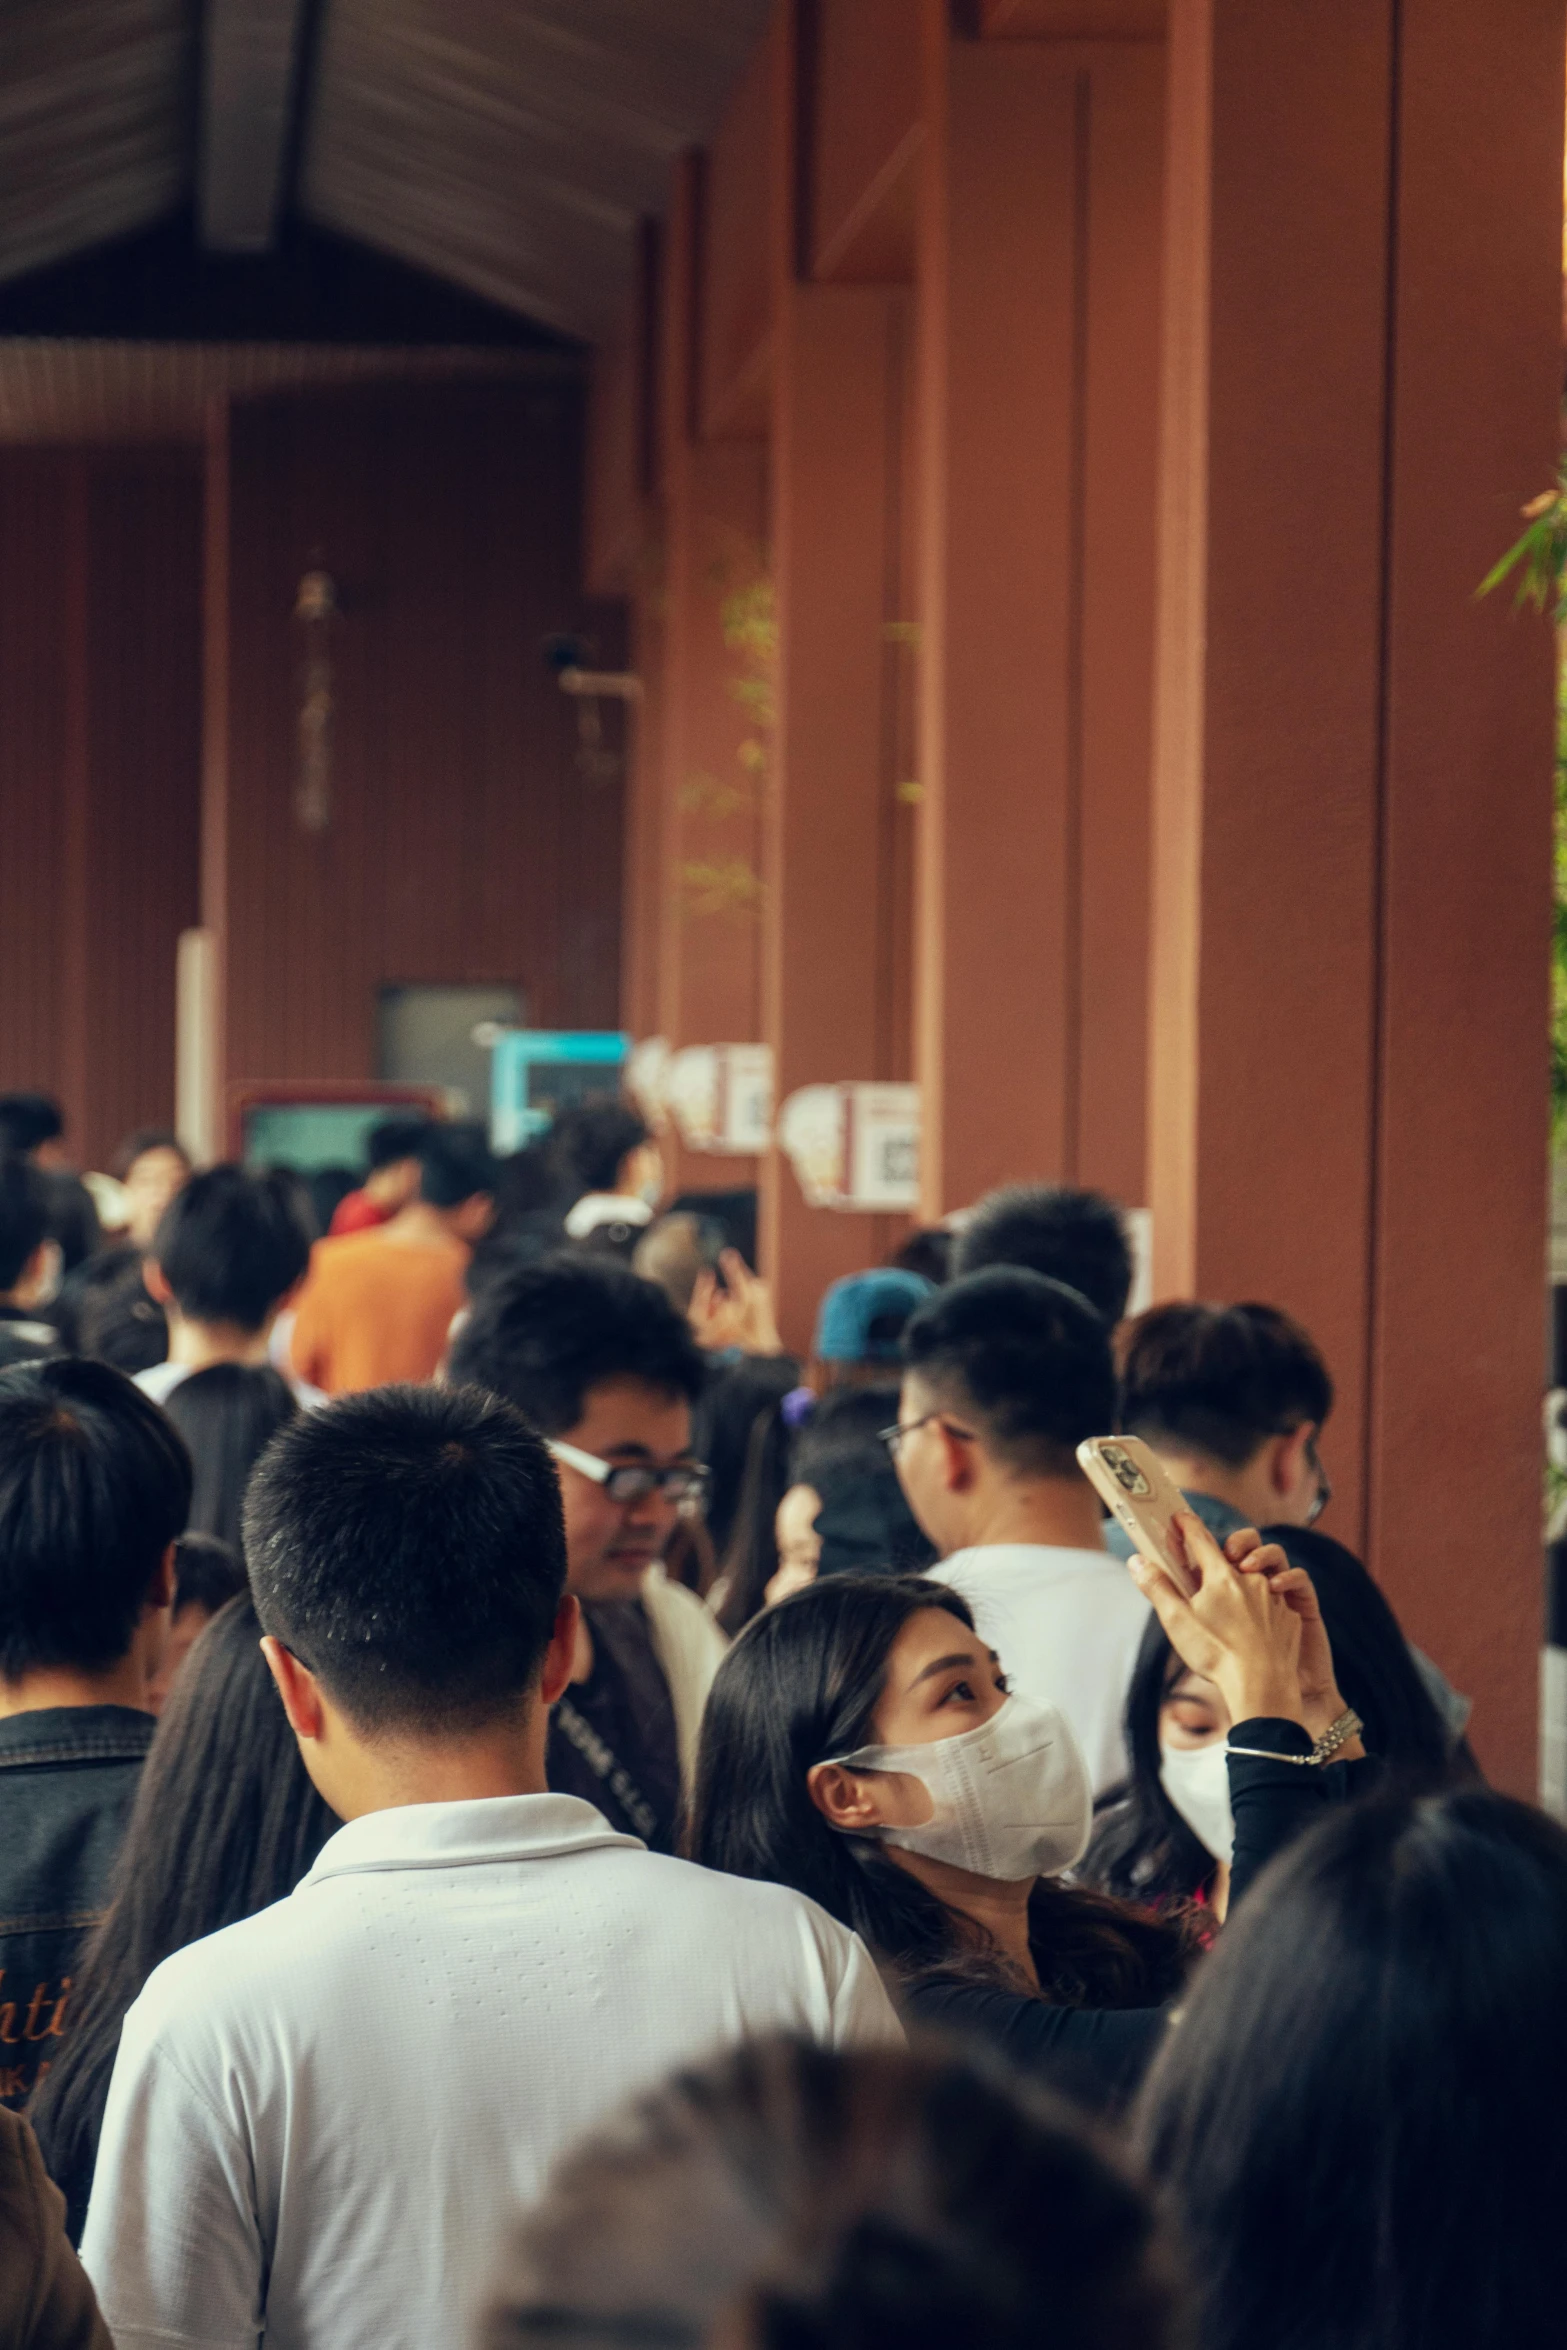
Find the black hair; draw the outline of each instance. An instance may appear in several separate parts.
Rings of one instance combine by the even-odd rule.
[[[164,1409],[185,1440],[192,1458],[194,1479],[188,1526],[198,1533],[214,1536],[243,1555],[243,1501],[254,1466],[274,1435],[293,1420],[300,1406],[286,1381],[271,1367],[221,1363],[194,1373],[179,1382],[165,1399]]]
[[[740,1519],[752,1505],[747,1482],[753,1433],[761,1416],[770,1415],[799,1378],[799,1367],[794,1358],[745,1356],[731,1363],[709,1363],[705,1385],[693,1413],[693,1449],[709,1469],[710,1481],[705,1504],[705,1520],[717,1554],[724,1557]]]
[[[162,1215],[151,1250],[183,1316],[196,1323],[230,1324],[247,1333],[256,1334],[309,1267],[312,1235],[300,1211],[294,1180],[277,1172],[254,1174],[237,1165],[223,1164],[192,1176]]]
[[[543,2197],[517,2225],[476,2338],[477,2350],[523,2350],[567,2340],[582,2350],[623,2350],[634,2342],[687,2350],[721,2339],[748,2350],[1039,2350],[1172,2350],[1181,2300],[1174,2263],[1146,2195],[1068,2109],[953,2049],[833,2051],[805,2041],[761,2041],[681,2072],[601,2127],[558,2166]]]
[[[87,1261],[64,1287],[60,1304],[70,1319],[76,1350],[131,1375],[167,1360],[168,1328],[163,1307],[146,1292],[140,1252],[133,1248],[115,1249]]]
[[[429,1116],[423,1112],[398,1113],[378,1121],[370,1130],[366,1138],[364,1152],[367,1167],[372,1172],[419,1156],[423,1142],[431,1124]]]
[[[507,1399],[546,1435],[559,1436],[581,1420],[588,1391],[606,1382],[625,1378],[694,1403],[702,1392],[707,1370],[688,1324],[659,1287],[608,1261],[557,1256],[498,1280],[485,1291],[451,1345],[448,1375],[453,1384],[471,1384]]]
[[[1028,1270],[997,1267],[957,1280],[922,1307],[905,1329],[904,1365],[955,1411],[972,1413],[998,1457],[1040,1475],[1077,1474],[1076,1446],[1085,1439],[1113,1427],[1116,1391],[1108,1323],[1075,1289]]]
[[[889,1267],[916,1273],[940,1288],[953,1277],[956,1234],[941,1226],[915,1227],[886,1259]]]
[[[177,1135],[171,1130],[148,1127],[134,1130],[122,1139],[113,1156],[111,1172],[123,1182],[139,1158],[151,1151],[165,1149],[176,1153],[189,1169],[192,1164],[190,1154]]]
[[[549,1138],[550,1153],[563,1188],[575,1198],[590,1192],[614,1193],[620,1165],[629,1154],[652,1139],[649,1128],[639,1114],[622,1100],[590,1100],[565,1111],[556,1119]]]
[[[952,1276],[958,1279],[995,1266],[1021,1267],[1078,1290],[1113,1327],[1125,1313],[1135,1269],[1123,1213],[1110,1198],[1098,1192],[1061,1185],[1019,1185],[998,1189],[982,1199],[958,1233],[952,1253]]]
[[[419,1196],[426,1204],[449,1212],[479,1195],[494,1195],[498,1165],[491,1151],[485,1127],[478,1121],[430,1121],[422,1132],[416,1149],[420,1167]]]
[[[203,1532],[187,1531],[176,1543],[174,1612],[177,1616],[187,1606],[197,1606],[210,1616],[249,1588],[240,1552],[226,1540]]]
[[[1567,2008],[1567,1833],[1537,1810],[1489,1791],[1466,1790],[1435,1797],[1398,1796],[1348,1807],[1278,1859],[1206,1964],[1140,2098],[1137,2137],[1182,2226],[1201,2296],[1198,2339],[1211,2350],[1449,2350],[1553,2340],[1560,2323],[1560,2227],[1567,2186]]]
[[[307,1214],[311,1238],[317,1238],[328,1232],[337,1210],[343,1200],[361,1188],[359,1174],[353,1169],[341,1163],[315,1168],[307,1175],[295,1178],[302,1194],[302,1213]],[[277,1168],[272,1173],[281,1174],[285,1171]]]
[[[21,1364],[0,1373],[0,1680],[13,1684],[39,1668],[66,1667],[88,1672],[110,1668],[128,1653],[162,1556],[186,1525],[192,1482],[189,1454],[170,1422],[129,1379],[105,1365],[69,1357]]]
[[[298,1418],[274,1439],[253,1474],[244,1511],[245,1553],[262,1624],[315,1672],[326,1689],[361,1727],[440,1736],[481,1728],[513,1712],[536,1684],[565,1585],[566,1553],[559,1480],[544,1443],[507,1404],[470,1390],[401,1386],[347,1396]]]
[[[844,1464],[870,1477],[891,1466],[884,1448],[876,1443],[877,1432],[897,1418],[898,1388],[846,1386],[832,1389],[817,1401],[809,1419],[797,1428],[791,1425],[780,1395],[771,1407],[758,1412],[754,1403],[744,1476],[723,1563],[725,1589],[719,1612],[721,1628],[733,1635],[763,1607],[766,1587],[780,1565],[776,1533],[777,1509],[787,1491],[796,1484],[815,1484],[817,1474]]]
[[[8,1149],[26,1157],[43,1144],[63,1138],[65,1122],[59,1104],[50,1097],[41,1093],[18,1091],[0,1096],[0,1150]]]
[[[921,1610],[940,1609],[973,1631],[973,1618],[965,1602],[943,1584],[916,1577],[841,1574],[814,1584],[753,1619],[721,1662],[704,1711],[688,1841],[689,1857],[712,1869],[791,1886],[861,1935],[881,1962],[905,1979],[952,1973],[1020,1988],[1000,1954],[977,1945],[938,1898],[888,1855],[880,1840],[841,1833],[830,1826],[811,1798],[806,1775],[815,1765],[854,1750],[869,1741],[892,1647],[905,1624]],[[1030,1924],[1041,1995],[1060,2005],[1133,2006],[1157,2004],[1179,1987],[1189,1950],[1184,1928],[1155,1920],[1089,1891],[1041,1878],[1031,1899]]]
[[[1297,1527],[1273,1527],[1265,1537],[1284,1546],[1291,1562],[1309,1572],[1319,1599],[1341,1693],[1363,1720],[1365,1746],[1395,1784],[1436,1788],[1465,1772],[1451,1756],[1447,1729],[1411,1655],[1407,1641],[1388,1602],[1360,1559],[1330,1537]],[[1080,1872],[1086,1881],[1128,1900],[1187,1899],[1208,1887],[1216,1864],[1171,1802],[1162,1785],[1159,1715],[1168,1690],[1185,1670],[1156,1617],[1149,1617],[1129,1687],[1125,1713],[1125,1737],[1131,1767],[1126,1783],[1107,1804]]]
[[[31,1259],[48,1235],[50,1203],[42,1174],[23,1156],[0,1155],[0,1292],[8,1292],[19,1280]]]
[[[1323,1424],[1332,1410],[1335,1391],[1324,1361],[1309,1334],[1280,1309],[1255,1302],[1222,1307],[1177,1301],[1151,1309],[1128,1326],[1121,1345],[1120,1427],[1157,1445],[1189,1449],[1234,1468],[1246,1464],[1270,1435],[1286,1433],[1305,1423]]]
[[[75,2235],[83,2218],[122,2020],[155,1966],[176,1951],[287,1896],[339,1824],[308,1778],[260,1649],[258,1615],[247,1596],[233,1599],[198,1636],[175,1682],[153,1738],[109,1886],[108,1906],[74,1965],[73,2023],[36,2091],[29,2111],[51,2174],[67,2193]]]

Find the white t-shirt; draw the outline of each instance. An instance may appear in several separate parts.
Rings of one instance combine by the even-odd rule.
[[[996,1652],[1014,1687],[1035,1701],[1056,1706],[1069,1719],[1076,1733],[1098,1796],[1126,1775],[1127,1759],[1122,1726],[1126,1696],[1139,1644],[1151,1611],[1125,1566],[1106,1551],[1033,1544],[996,1544],[959,1550],[929,1572],[958,1592],[971,1607],[978,1632]]]
[[[156,1403],[161,1406],[178,1386],[195,1374],[191,1366],[166,1360],[134,1373],[134,1383]],[[285,1369],[281,1372],[303,1409],[317,1409],[329,1400],[324,1391]]]
[[[407,1807],[364,1816],[338,1831],[290,1898],[177,1953],[156,1969],[126,2017],[107,2106],[82,2253],[118,2349],[423,2350],[464,2341],[512,2216],[539,2191],[554,2157],[626,2097],[681,2064],[754,2034],[785,2030],[833,2045],[898,2043],[901,2031],[869,1956],[857,1938],[799,1895],[652,1854],[574,1797],[539,1795]]]

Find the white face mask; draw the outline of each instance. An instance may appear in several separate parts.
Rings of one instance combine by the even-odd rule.
[[[845,1768],[903,1773],[921,1780],[932,1798],[933,1817],[919,1826],[880,1826],[868,1831],[886,1842],[1000,1882],[1056,1874],[1072,1866],[1087,1848],[1092,1816],[1092,1786],[1075,1734],[1060,1711],[1011,1694],[987,1723],[930,1744],[866,1747],[835,1759]]]
[[[1161,1781],[1166,1794],[1179,1815],[1212,1857],[1228,1866],[1233,1859],[1234,1825],[1230,1799],[1226,1740],[1219,1739],[1207,1745],[1191,1749],[1161,1748]]]

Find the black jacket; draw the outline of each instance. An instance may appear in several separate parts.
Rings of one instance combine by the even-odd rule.
[[[73,1965],[80,1940],[99,1915],[155,1724],[147,1713],[114,1705],[46,1709],[0,1718],[0,2104],[21,2104],[69,2026]]]

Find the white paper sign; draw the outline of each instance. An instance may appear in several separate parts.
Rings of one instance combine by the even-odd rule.
[[[901,1212],[919,1207],[920,1088],[915,1084],[863,1083],[847,1087],[850,1142],[845,1206],[862,1211]]]
[[[778,1136],[809,1204],[852,1212],[904,1212],[918,1206],[920,1105],[917,1085],[869,1082],[806,1086],[788,1097],[780,1111]]]
[[[667,1083],[671,1054],[668,1040],[660,1035],[637,1042],[625,1063],[624,1087],[654,1133],[666,1132],[669,1122]]]

